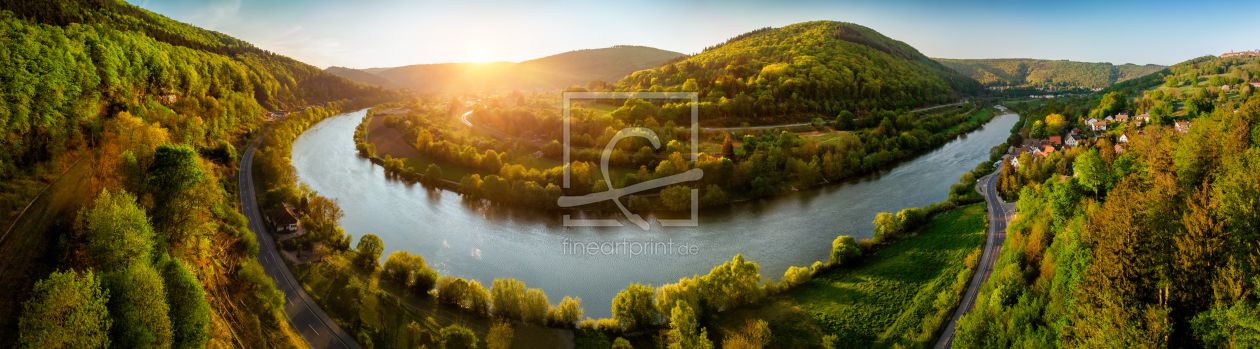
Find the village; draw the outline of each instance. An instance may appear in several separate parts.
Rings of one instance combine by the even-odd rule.
[[[1108,116],[1101,120],[1090,118],[1083,121],[1088,130],[1088,134],[1077,126],[1066,131],[1063,136],[1052,136],[1045,139],[1024,139],[1022,144],[1017,147],[1012,145],[1007,148],[1010,158],[1009,163],[1017,169],[1020,165],[1020,156],[1027,153],[1038,159],[1043,159],[1057,152],[1063,152],[1070,148],[1095,144],[1102,138],[1108,137],[1107,132],[1109,127],[1116,128],[1121,127],[1125,130],[1115,139],[1113,147],[1116,154],[1121,154],[1125,151],[1124,146],[1130,139],[1130,133],[1142,134],[1141,128],[1145,125],[1150,124],[1150,116],[1147,112],[1133,117],[1127,112],[1121,112],[1112,116]],[[1176,121],[1173,128],[1178,132],[1184,134],[1189,133],[1191,126],[1191,121]]]

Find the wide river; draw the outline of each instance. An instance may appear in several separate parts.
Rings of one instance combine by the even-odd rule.
[[[356,239],[365,234],[377,234],[385,244],[384,256],[401,249],[420,255],[441,274],[474,279],[489,287],[493,279],[509,277],[524,281],[529,287],[544,289],[553,305],[564,296],[581,297],[586,317],[610,317],[611,298],[631,283],[661,285],[708,271],[739,253],[760,265],[763,278],[778,280],[789,266],[805,266],[828,258],[831,242],[838,234],[869,239],[875,214],[922,206],[947,199],[949,187],[963,174],[989,158],[989,148],[1004,142],[1019,117],[1015,114],[1000,115],[980,129],[948,143],[938,149],[869,176],[765,199],[737,203],[721,208],[700,210],[697,227],[662,227],[651,217],[652,229],[645,231],[623,219],[624,227],[576,228],[563,226],[562,213],[523,208],[512,209],[470,203],[455,193],[386,179],[382,168],[356,155],[352,133],[366,111],[359,111],[330,118],[312,127],[295,141],[291,159],[300,180],[324,196],[338,199],[345,214],[341,225]],[[581,247],[593,242],[604,249],[587,255]],[[655,251],[645,250],[644,245],[658,246]]]

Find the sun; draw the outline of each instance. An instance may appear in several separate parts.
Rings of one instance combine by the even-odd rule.
[[[484,45],[477,45],[474,46],[471,54],[472,62],[486,62],[490,60],[489,49]]]

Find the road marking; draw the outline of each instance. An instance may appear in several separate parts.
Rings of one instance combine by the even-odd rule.
[[[312,331],[314,331],[317,336],[319,334],[317,330],[310,324],[308,322],[308,327],[312,329]]]

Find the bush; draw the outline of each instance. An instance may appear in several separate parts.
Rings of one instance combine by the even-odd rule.
[[[794,287],[809,281],[811,278],[811,273],[808,268],[792,266],[785,273],[780,286],[784,289]]]
[[[442,342],[441,347],[445,349],[473,349],[477,348],[478,339],[473,332],[467,328],[457,324],[454,324],[444,328],[440,331]]]
[[[851,236],[843,235],[837,237],[833,242],[833,248],[830,255],[829,264],[840,266],[846,265],[860,257],[863,249],[859,245]]]
[[[912,208],[908,208],[901,211],[897,214],[897,219],[900,223],[900,231],[907,232],[918,228],[927,222],[927,216],[922,209],[913,206]]]

